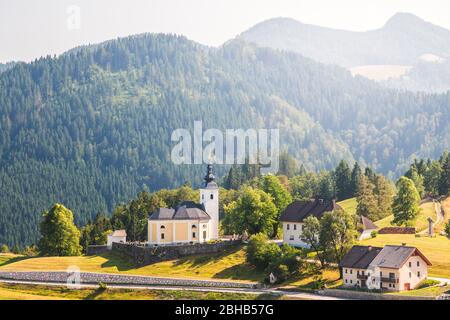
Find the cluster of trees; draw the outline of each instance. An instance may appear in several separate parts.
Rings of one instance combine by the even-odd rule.
[[[417,160],[416,158],[405,175],[413,181],[416,188],[422,198],[426,196],[437,197],[441,195],[446,195],[450,194],[450,153],[446,150],[439,159],[440,160],[423,159]]]
[[[377,221],[386,217],[392,214],[392,203],[395,192],[395,188],[390,181],[381,175],[375,174],[364,174],[359,177],[357,196],[357,207],[356,209],[357,215],[364,216],[373,221]]]
[[[306,257],[306,252],[285,244],[280,247],[277,243],[269,242],[268,238],[265,234],[259,233],[250,237],[250,239],[246,251],[246,258],[249,263],[259,269],[264,271],[267,275],[266,281],[269,280],[270,273],[276,277],[276,282],[282,282],[291,276],[299,272],[299,270],[302,266]]]
[[[355,242],[357,235],[357,217],[350,213],[341,210],[337,210],[333,212],[327,212],[320,220],[313,216],[307,217],[304,222],[302,237],[302,241],[308,244],[315,253],[322,266],[323,267],[327,261],[339,263]]]
[[[207,48],[179,36],[146,34],[107,42],[99,45],[81,48],[56,57],[45,57],[28,64],[19,63],[0,73],[0,227],[0,243],[22,247],[38,241],[40,213],[58,200],[74,210],[76,225],[83,225],[94,219],[97,212],[112,212],[115,207],[143,190],[151,191],[178,186],[189,180],[195,187],[199,185],[203,170],[201,166],[176,166],[169,161],[171,148],[170,136],[173,130],[180,128],[192,129],[194,120],[202,120],[205,128],[280,128],[281,142],[295,159],[283,157],[279,172],[290,177],[295,174],[295,162],[302,163],[308,171],[330,170],[342,159],[352,162],[356,159],[385,174],[399,172],[411,154],[436,157],[449,140],[448,127],[450,93],[441,95],[428,95],[386,90],[373,83],[360,78],[354,78],[345,70],[319,64],[295,54],[261,48],[236,40],[220,48]],[[324,193],[332,190],[332,177],[321,178]],[[243,181],[238,174],[230,179],[228,187],[235,188]],[[344,183],[336,191],[339,198],[348,196],[349,191]],[[346,182],[348,173],[343,166],[344,175],[338,177]],[[244,179],[253,177],[251,172],[244,172]],[[217,172],[220,177],[226,169],[218,167]]]

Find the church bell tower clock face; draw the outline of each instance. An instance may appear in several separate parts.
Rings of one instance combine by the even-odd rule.
[[[219,189],[217,184],[215,181],[215,177],[212,172],[212,165],[207,165],[207,173],[204,178],[204,182],[200,190],[200,203],[204,205],[206,213],[212,218],[209,222],[209,237],[212,241],[219,238]]]

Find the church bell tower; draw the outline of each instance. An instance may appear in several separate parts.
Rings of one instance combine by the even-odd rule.
[[[215,240],[219,239],[219,189],[217,184],[215,181],[215,177],[212,172],[212,166],[210,163],[207,167],[207,173],[204,178],[204,182],[200,190],[200,204],[203,204],[206,212],[212,218],[209,222],[209,237],[211,240]]]

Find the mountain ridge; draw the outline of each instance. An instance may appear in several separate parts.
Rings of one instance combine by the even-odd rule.
[[[62,202],[74,211],[76,224],[83,225],[98,212],[110,213],[115,205],[131,198],[139,191],[178,186],[188,182],[197,187],[203,175],[203,166],[175,165],[170,162],[171,132],[179,128],[192,129],[194,120],[202,120],[205,128],[227,129],[232,128],[279,128],[283,147],[310,170],[331,169],[342,159],[370,165],[376,170],[393,175],[400,174],[413,156],[438,157],[448,145],[441,143],[450,141],[449,112],[450,95],[426,95],[387,89],[369,80],[352,77],[349,71],[337,66],[327,66],[295,53],[262,48],[238,39],[218,48],[204,47],[179,35],[146,34],[136,37],[121,38],[87,48],[81,48],[56,58],[46,57],[29,64],[21,63],[0,75],[0,199],[0,242],[11,245],[36,243],[40,214],[55,202]],[[218,177],[228,168],[216,166]]]

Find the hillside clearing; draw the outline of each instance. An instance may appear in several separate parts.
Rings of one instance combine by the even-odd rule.
[[[337,204],[341,206],[343,209],[345,211],[352,214],[356,214],[357,202],[356,198],[351,198],[346,200],[338,202]]]
[[[416,232],[422,232],[427,230],[428,226],[428,218],[432,218],[436,223],[437,217],[434,202],[430,201],[431,202],[426,202],[420,205],[421,210],[418,215],[414,223],[414,227],[416,228]],[[444,223],[449,220],[450,212],[450,196],[441,202],[443,208],[446,213],[445,220],[435,225],[435,231],[438,232],[442,231]],[[389,216],[374,223],[380,228],[393,227],[392,222],[394,218],[392,214]]]
[[[256,272],[255,268],[246,263],[244,247],[237,247],[239,248],[229,249],[219,254],[199,255],[191,256],[174,260],[160,262],[146,266],[137,268],[123,258],[111,253],[95,256],[63,257],[39,257],[26,259],[2,265],[0,263],[0,271],[65,271],[70,266],[78,266],[82,272],[114,273],[121,274],[129,274],[149,276],[206,279],[223,279],[248,282],[263,281],[264,275],[260,272]]]

